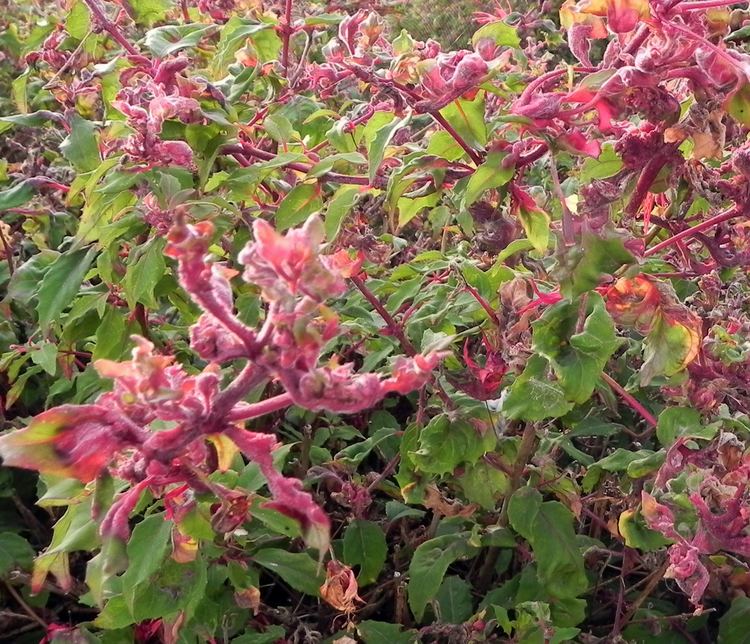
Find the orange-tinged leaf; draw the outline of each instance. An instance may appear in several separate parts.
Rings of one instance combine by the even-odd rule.
[[[198,552],[198,541],[195,539],[181,533],[177,526],[173,526],[171,534],[172,546],[171,558],[178,563],[189,563],[196,559]]]
[[[106,419],[106,409],[95,405],[66,405],[51,409],[35,417],[28,427],[10,433],[0,437],[0,455],[6,465],[30,469],[57,476],[77,478],[85,483],[93,480],[125,444],[117,435]]]
[[[252,611],[253,615],[257,615],[260,605],[261,594],[259,589],[253,586],[235,591],[234,596],[235,601],[239,607],[248,609]]]
[[[223,434],[212,434],[207,437],[208,441],[213,445],[216,451],[218,459],[218,470],[225,473],[230,467],[235,455],[239,453],[239,449],[236,445],[230,438]]]

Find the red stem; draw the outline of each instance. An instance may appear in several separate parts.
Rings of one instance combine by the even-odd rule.
[[[482,156],[469,145],[461,136],[439,112],[430,112],[430,114],[436,122],[442,126],[466,152],[471,159],[479,166],[482,162]]]
[[[496,313],[485,299],[481,296],[479,292],[469,284],[467,282],[465,285],[466,290],[473,296],[482,307],[496,326],[499,327],[501,326],[500,320]]]
[[[119,44],[131,55],[138,56],[139,52],[123,35],[118,28],[107,16],[97,0],[84,0],[99,27],[103,29]]]
[[[626,211],[629,215],[634,217],[638,212],[650,188],[653,184],[666,162],[666,158],[658,156],[648,161],[644,167],[638,179],[631,199],[627,206]]]
[[[602,378],[620,397],[625,403],[644,418],[652,428],[657,426],[657,421],[655,417],[639,402],[618,383],[606,373],[602,373]]]
[[[281,63],[285,73],[287,75],[289,62],[290,43],[292,32],[291,24],[292,22],[292,0],[286,0],[285,6],[284,21],[282,37],[282,54]]]
[[[744,213],[736,206],[732,208],[692,227],[682,231],[650,248],[645,251],[644,255],[648,257],[659,252],[664,249],[696,234],[716,226],[731,219],[739,216]]]
[[[417,352],[405,334],[402,328],[387,311],[383,305],[367,286],[361,278],[357,276],[353,276],[351,280],[356,287],[384,320],[390,332],[398,341],[403,351],[410,356],[415,356]]]

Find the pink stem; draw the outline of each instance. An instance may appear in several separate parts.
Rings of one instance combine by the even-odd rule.
[[[689,11],[702,10],[713,8],[717,8],[737,4],[746,4],[736,2],[736,0],[706,0],[702,1],[688,2],[680,3],[675,9],[675,11],[680,13]]]
[[[440,124],[466,152],[471,159],[479,166],[482,162],[482,156],[469,145],[461,136],[439,112],[430,112],[430,114],[436,122]]]
[[[465,286],[466,290],[473,296],[485,311],[489,317],[498,328],[502,325],[499,318],[494,310],[475,288],[473,288],[470,284],[466,283]]]
[[[415,356],[417,352],[405,334],[401,327],[388,312],[383,305],[366,285],[362,278],[354,276],[350,279],[356,287],[384,320],[390,332],[399,342],[404,352],[410,356]]]
[[[288,393],[284,393],[259,402],[253,403],[238,403],[228,415],[228,420],[233,421],[244,421],[252,419],[281,410],[289,406],[293,403],[292,398]]]
[[[290,43],[292,32],[292,0],[286,0],[285,5],[284,21],[282,39],[282,54],[281,63],[285,73],[286,74],[288,70],[290,47]]]
[[[130,54],[135,56],[140,55],[138,51],[123,35],[116,26],[107,16],[97,0],[84,0],[86,4],[89,8],[98,26],[106,31],[119,44]]]
[[[682,231],[646,250],[644,256],[651,256],[672,245],[699,233],[716,226],[724,222],[743,214],[737,206],[730,209],[692,227]]]
[[[657,419],[640,403],[618,383],[606,373],[602,373],[602,378],[622,399],[625,403],[638,413],[653,427],[657,427]]]

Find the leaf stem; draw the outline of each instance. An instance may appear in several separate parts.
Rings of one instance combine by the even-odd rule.
[[[39,624],[42,628],[47,629],[48,627],[47,623],[36,613],[32,610],[30,606],[25,602],[23,598],[8,581],[4,581],[3,583],[8,591],[13,597],[25,613],[34,621]]]
[[[363,280],[357,276],[352,276],[351,281],[384,320],[388,329],[391,333],[398,341],[403,351],[410,356],[414,357],[417,353],[414,347],[406,336],[402,328],[388,312],[383,305],[367,286]]]
[[[290,43],[292,32],[292,10],[293,0],[285,0],[284,22],[282,30],[282,51],[281,64],[286,75],[288,76],[288,72],[290,48]]]
[[[228,420],[233,421],[244,421],[253,419],[285,408],[289,406],[293,403],[290,393],[284,393],[255,403],[238,403],[228,415]]]
[[[645,419],[649,425],[653,428],[657,427],[657,419],[639,402],[616,381],[606,373],[602,373],[602,378],[620,397],[625,403]]]
[[[98,0],[84,0],[86,4],[89,8],[98,26],[103,29],[119,44],[131,55],[138,56],[139,52],[124,36],[117,27],[107,16],[100,4]]]
[[[731,219],[745,214],[746,206],[741,207],[735,206],[728,210],[698,224],[692,227],[682,231],[646,250],[644,254],[647,257],[657,253],[670,246],[694,235],[716,226]]]
[[[677,5],[674,11],[680,13],[691,11],[711,9],[712,8],[718,8],[736,4],[740,4],[734,0],[705,0],[701,1],[688,2],[684,2]]]
[[[448,121],[438,112],[429,112],[433,119],[444,128],[447,133],[460,145],[475,164],[480,165],[483,160],[481,155],[469,145]]]

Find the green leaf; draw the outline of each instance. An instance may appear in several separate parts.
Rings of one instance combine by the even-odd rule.
[[[457,479],[461,486],[465,497],[470,503],[477,503],[485,509],[490,510],[494,509],[499,499],[510,492],[510,482],[507,474],[493,466],[483,460],[480,460],[474,464],[464,469],[464,473]]]
[[[24,205],[31,200],[35,193],[33,185],[28,181],[22,181],[14,186],[5,190],[0,191],[0,211],[19,207]]]
[[[95,125],[90,121],[75,113],[71,120],[71,132],[60,145],[60,150],[65,158],[70,161],[76,170],[83,173],[95,170],[99,165],[101,160]]]
[[[520,40],[515,28],[500,20],[498,20],[484,25],[474,33],[472,40],[472,44],[475,48],[479,41],[486,39],[492,40],[496,46],[506,46],[516,48],[520,47]]]
[[[618,522],[618,531],[625,541],[625,545],[631,548],[636,548],[645,552],[656,551],[671,543],[671,541],[667,539],[660,533],[649,528],[640,514],[633,510],[625,510],[620,515]]]
[[[321,210],[322,202],[320,195],[320,185],[311,183],[301,183],[296,186],[288,193],[279,206],[275,218],[276,228],[280,232],[303,223],[311,213]]]
[[[494,447],[495,438],[493,432],[487,431],[483,436],[467,419],[459,419],[451,420],[446,414],[434,417],[421,431],[419,437],[419,450],[410,453],[410,457],[420,471],[442,475],[453,472],[457,466],[465,462],[473,463]]]
[[[0,535],[0,577],[4,577],[9,572],[15,568],[19,568],[23,570],[28,570],[31,568],[35,552],[29,543],[21,536],[11,532],[2,532]]]
[[[623,266],[633,263],[635,259],[625,247],[623,238],[618,235],[611,233],[603,237],[599,237],[591,233],[585,233],[580,244],[567,248],[560,244],[561,251],[558,255],[558,264],[555,269],[555,273],[560,282],[560,289],[563,296],[568,299],[574,299],[579,295],[598,286],[604,274],[612,274]]]
[[[473,603],[470,584],[460,577],[454,575],[445,577],[435,597],[435,601],[440,622],[451,624],[460,624],[466,621],[473,613]]]
[[[572,513],[560,503],[556,501],[542,502],[541,494],[533,487],[523,487],[511,497],[508,510],[508,517],[512,527],[531,545],[537,566],[537,573],[540,584],[553,596],[559,598],[574,598],[583,593],[588,587],[583,557],[577,545]]]
[[[573,403],[569,402],[565,392],[560,385],[550,379],[547,374],[548,361],[543,357],[535,354],[528,361],[524,370],[515,380],[503,402],[501,410],[508,418],[535,421],[562,416],[572,409]]]
[[[231,640],[231,644],[274,644],[285,639],[286,631],[284,627],[277,625],[271,625],[264,628],[264,632],[247,632]]]
[[[417,637],[414,631],[403,632],[399,624],[369,620],[365,620],[357,624],[357,632],[365,644],[412,644],[417,641]]]
[[[640,382],[643,387],[650,384],[653,379],[660,376],[670,377],[682,371],[686,365],[687,358],[695,353],[695,344],[700,342],[700,338],[688,326],[665,319],[665,315],[659,315],[643,342],[643,351],[644,363],[641,368],[640,375]]]
[[[426,154],[437,156],[452,161],[456,161],[462,158],[466,153],[465,151],[449,133],[443,130],[439,130],[431,135],[426,150]]]
[[[605,307],[604,301],[598,293],[590,293],[586,303],[586,316],[581,331],[577,332],[579,322],[580,306],[579,302],[561,301],[548,308],[540,319],[533,324],[532,348],[550,362],[569,400],[578,403],[582,403],[589,399],[601,376],[603,368],[619,344],[616,336],[614,324]]]
[[[317,562],[305,553],[294,553],[278,548],[264,548],[253,555],[253,561],[277,575],[294,589],[312,596],[319,596],[319,590],[325,580],[319,569]]]
[[[549,215],[544,211],[537,209],[528,210],[523,208],[519,211],[518,215],[525,232],[526,236],[533,246],[535,250],[541,252],[547,249],[549,243],[550,221]]]
[[[126,274],[123,281],[123,285],[128,305],[132,308],[137,302],[152,308],[156,307],[157,303],[154,297],[154,289],[165,274],[166,266],[164,255],[165,239],[161,237],[154,237],[146,244],[138,248],[129,258]]]
[[[146,34],[144,40],[145,45],[158,58],[166,57],[183,49],[195,47],[205,35],[215,30],[215,25],[210,25],[190,24],[186,25],[170,25],[149,30]]]
[[[180,613],[184,614],[186,622],[190,620],[198,604],[205,599],[205,591],[208,577],[207,564],[200,556],[193,561],[182,565],[169,558],[165,562],[151,582],[142,584],[135,595],[132,613],[135,622],[140,622],[144,620],[175,617]]]
[[[466,208],[475,202],[485,191],[505,185],[512,177],[515,171],[515,166],[503,167],[502,162],[506,155],[497,151],[489,154],[485,162],[477,168],[468,181],[462,202],[462,208]]]
[[[463,532],[438,536],[423,543],[415,550],[409,568],[408,601],[417,621],[421,621],[428,602],[434,598],[438,591],[448,567],[457,560],[473,555],[477,549],[468,544],[470,533]]]
[[[616,153],[612,144],[608,143],[603,146],[600,154],[598,158],[588,157],[583,164],[580,172],[579,179],[581,184],[588,184],[597,179],[602,179],[611,177],[617,174],[623,168],[623,162],[619,155]]]
[[[658,439],[661,444],[666,447],[670,446],[678,438],[682,436],[694,436],[700,433],[702,428],[700,414],[697,410],[690,408],[670,407],[662,411],[658,418],[656,433]]]
[[[381,164],[385,156],[385,152],[387,147],[398,130],[407,125],[411,119],[411,114],[408,114],[402,118],[394,118],[387,124],[379,128],[368,148],[369,166],[369,178],[372,183],[374,181]]]
[[[128,567],[122,578],[123,594],[128,608],[133,611],[138,594],[143,590],[144,583],[149,581],[163,567],[169,546],[172,525],[170,521],[165,520],[165,515],[161,513],[147,517],[135,527],[127,546]]]
[[[47,329],[52,321],[56,319],[70,303],[76,295],[96,253],[96,247],[87,249],[69,250],[59,256],[45,273],[39,288],[37,310],[40,326]]]
[[[66,22],[66,31],[74,38],[80,41],[84,39],[89,32],[91,19],[89,9],[83,0],[78,0],[73,5],[67,15]]]
[[[136,23],[140,25],[150,26],[157,22],[164,20],[166,14],[172,7],[172,0],[130,0],[130,6],[132,7]]]
[[[342,185],[335,192],[328,202],[324,220],[325,236],[328,242],[335,240],[347,215],[348,215],[357,199],[360,192],[358,186],[346,185]]]
[[[718,644],[745,644],[750,630],[750,599],[746,596],[738,596],[733,600],[730,608],[719,620],[720,624],[718,638]]]
[[[360,569],[357,578],[360,586],[365,586],[376,581],[378,576],[383,568],[387,555],[388,550],[385,535],[379,525],[371,521],[361,520],[355,520],[347,527],[343,541],[343,561],[351,566],[359,565]]]
[[[118,309],[109,306],[96,331],[96,342],[92,358],[93,360],[104,359],[117,360],[121,358],[130,344],[130,335],[135,332],[135,323],[127,320]]]
[[[725,110],[742,125],[746,126],[750,126],[750,83],[745,82],[725,101]]]
[[[398,207],[399,213],[398,224],[400,228],[407,224],[423,210],[434,206],[440,201],[441,195],[438,191],[431,194],[415,198],[409,198],[403,197],[398,200]]]
[[[485,118],[485,92],[480,90],[472,100],[458,99],[439,111],[470,147],[480,149],[487,144],[487,124]]]
[[[49,342],[44,342],[36,348],[29,354],[33,363],[41,366],[45,372],[52,376],[54,376],[57,370],[57,361],[58,349],[56,344]]]
[[[593,464],[594,466],[610,472],[615,472],[626,471],[632,463],[654,454],[652,450],[644,450],[632,451],[622,448],[617,448],[612,453]]]

